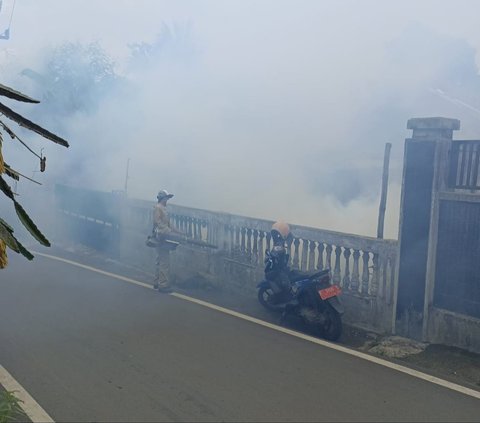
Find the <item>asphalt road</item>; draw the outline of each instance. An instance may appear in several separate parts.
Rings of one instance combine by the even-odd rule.
[[[173,297],[66,264],[39,257],[32,263],[12,254],[10,267],[0,272],[0,362],[56,421],[459,421],[480,419],[480,400],[349,355]]]

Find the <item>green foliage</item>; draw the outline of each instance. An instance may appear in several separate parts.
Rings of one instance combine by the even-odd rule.
[[[12,169],[4,162],[2,152],[3,137],[0,131],[0,191],[8,198],[12,201],[19,220],[32,236],[41,244],[45,246],[51,246],[48,240],[38,228],[28,214],[16,199],[13,191],[1,174],[4,174],[17,181],[22,175]],[[32,260],[33,256],[15,237],[13,228],[6,222],[0,218],[0,268],[4,268],[8,264],[6,252],[7,247],[13,251],[21,254],[28,259]],[[12,120],[19,125],[31,130],[56,143],[63,146],[68,147],[69,145],[67,141],[36,124],[20,115],[1,103],[0,104],[0,112],[4,116]],[[37,101],[19,92],[0,84],[0,96],[5,96],[14,100],[32,103],[37,103]],[[0,127],[14,140],[16,139],[23,144],[26,148],[40,159],[41,172],[45,170],[45,158],[36,154],[2,121],[0,121]]]
[[[13,234],[14,230],[4,220],[0,218],[0,237],[10,249],[25,256],[27,259],[32,260],[33,256],[29,251],[25,249],[21,243],[17,240]]]
[[[5,391],[0,393],[0,423],[8,423],[18,421],[18,418],[23,412],[20,405],[23,401],[19,399],[15,396],[15,391]]]
[[[118,78],[115,72],[113,61],[101,47],[98,43],[84,44],[68,42],[54,49],[46,57],[44,65],[34,69],[23,69],[22,74],[35,82],[38,95],[42,97],[45,112],[53,119],[57,120],[54,124],[60,124],[60,119],[78,112],[91,113],[96,111],[100,100],[112,89]]]

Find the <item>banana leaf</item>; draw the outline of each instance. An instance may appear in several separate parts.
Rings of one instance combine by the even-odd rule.
[[[40,103],[40,101],[34,99],[22,93],[4,85],[0,84],[0,95],[3,96],[19,101],[31,103]]]
[[[5,169],[5,174],[11,178],[17,181],[21,180],[20,179],[20,177],[18,173],[17,173],[13,170],[6,164],[4,165]]]
[[[45,138],[50,140],[65,147],[69,147],[69,143],[62,138],[54,134],[22,116],[6,106],[0,102],[0,113],[4,114],[8,118],[14,121],[19,125],[31,130],[39,134]]]
[[[4,173],[6,170],[6,166],[3,158],[2,149],[2,140],[0,136],[0,174]]]
[[[6,182],[0,174],[0,191],[1,191],[9,198],[13,201],[15,201],[14,195],[13,192],[10,187]]]
[[[14,199],[14,204],[17,215],[22,223],[25,227],[36,240],[41,244],[45,246],[50,247],[51,245],[47,238],[44,236],[35,224],[28,215],[21,205]]]
[[[19,181],[21,176],[22,177],[38,185],[42,185],[41,183],[33,179],[26,176],[12,168],[6,163],[4,163],[5,169],[5,173],[9,176],[15,180]]]
[[[0,219],[0,224],[1,224],[11,233],[15,232],[14,231],[14,230],[6,221],[1,218]]]
[[[0,120],[0,126],[9,134],[12,139],[17,138],[18,138],[13,131],[2,122]]]
[[[34,257],[15,237],[13,234],[13,229],[4,221],[0,218],[0,237],[12,251],[16,252],[21,254],[29,260],[32,260]]]
[[[28,150],[34,155],[40,159],[41,161],[40,165],[42,170],[40,171],[44,172],[46,162],[45,164],[46,159],[39,155],[34,151],[7,126],[4,122],[0,121],[0,126],[9,134],[12,139],[16,139],[17,140]],[[1,132],[0,134],[0,139],[1,137]]]
[[[20,220],[25,227],[36,240],[41,244],[48,247],[50,246],[50,242],[48,240],[41,232],[34,223],[23,208],[15,199],[12,190],[2,177],[0,175],[0,190],[4,192],[5,195],[11,199],[14,203],[15,210]]]

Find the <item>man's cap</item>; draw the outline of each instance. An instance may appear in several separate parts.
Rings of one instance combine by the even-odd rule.
[[[166,198],[169,199],[173,197],[174,195],[167,192],[169,191],[166,190],[162,190],[158,192],[157,197],[157,198],[159,201]]]

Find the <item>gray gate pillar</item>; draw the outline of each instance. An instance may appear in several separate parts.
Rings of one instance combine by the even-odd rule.
[[[452,140],[453,131],[459,129],[460,125],[459,119],[438,118],[415,118],[408,121],[407,128],[413,130],[412,137],[405,141],[399,236],[399,247],[400,251],[395,302],[396,312],[395,333],[417,339],[423,339],[424,323],[431,299],[434,281],[434,267],[438,213],[438,192],[446,180],[446,156]]]

